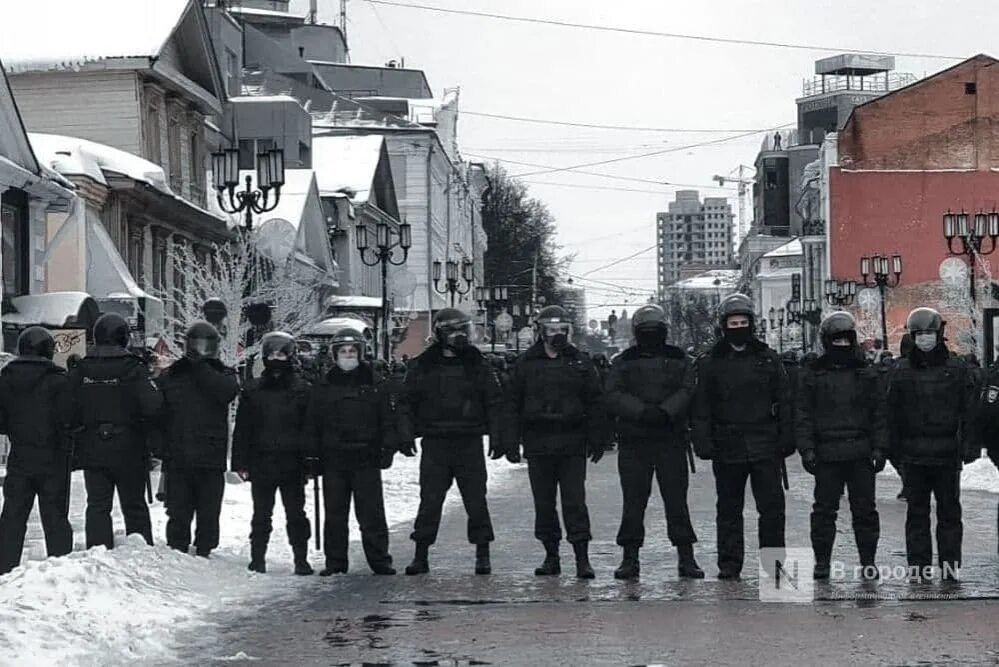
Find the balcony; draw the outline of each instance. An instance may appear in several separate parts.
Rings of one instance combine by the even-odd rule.
[[[818,76],[812,79],[803,81],[802,90],[802,97],[808,97],[843,91],[852,91],[884,94],[910,85],[918,80],[916,76],[910,73],[903,73],[895,72],[884,75],[861,76],[835,75]]]

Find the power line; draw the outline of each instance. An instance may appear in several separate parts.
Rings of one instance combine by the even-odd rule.
[[[670,193],[664,191],[648,190],[633,188],[606,186],[599,186],[578,184],[558,183],[525,179],[521,181],[533,185],[542,185],[592,190],[611,191],[648,194],[662,196]]]
[[[727,44],[742,45],[812,51],[826,51],[840,53],[948,60],[964,60],[965,56],[960,56],[894,51],[872,50],[782,42],[718,37],[714,36],[654,31],[642,29],[580,23],[535,17],[520,16],[465,10],[386,0],[367,0],[368,3],[432,12],[492,19],[509,22],[545,25],[566,28],[663,38]]]
[[[658,244],[655,244],[626,257],[614,261],[595,269],[589,270],[586,273],[582,274],[584,277],[624,262],[653,250],[657,248]]]
[[[742,129],[736,128],[732,129],[712,128],[701,129],[687,128],[675,128],[617,125],[587,123],[555,120],[471,111],[463,109],[459,113],[466,115],[518,122],[581,128],[624,131],[676,133],[715,133],[754,132],[759,130]]]

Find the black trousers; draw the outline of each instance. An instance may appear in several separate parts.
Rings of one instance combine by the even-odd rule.
[[[713,462],[717,496],[716,517],[718,552],[718,568],[722,570],[741,572],[745,553],[743,513],[746,482],[750,482],[758,514],[758,536],[760,548],[785,547],[785,502],[779,465],[775,459],[750,463],[729,463]]]
[[[880,524],[875,499],[875,473],[870,460],[860,459],[853,461],[831,462],[819,462],[816,466],[813,510],[810,517],[811,539],[816,561],[826,563],[830,561],[836,533],[836,521],[841,498],[845,486],[847,491],[851,513],[853,530],[861,564],[870,565],[874,563],[880,532]]]
[[[383,497],[381,470],[377,467],[349,470],[325,469],[323,475],[323,490],[325,509],[324,535],[326,564],[331,567],[348,567],[349,514],[352,498],[356,518],[360,528],[363,548],[368,564],[372,567],[393,564],[389,551],[389,535]]]
[[[672,545],[691,544],[697,540],[690,518],[687,500],[689,479],[686,451],[679,446],[645,442],[633,443],[623,441],[618,456],[618,467],[623,498],[622,518],[617,538],[617,544],[623,547],[642,547],[645,534],[644,517],[652,490],[652,480],[655,476],[664,505],[667,525],[667,535]]]
[[[114,496],[116,490],[125,525],[126,534],[141,534],[149,546],[153,544],[151,525],[149,511],[145,496],[146,472],[145,464],[140,459],[138,463],[107,468],[95,468],[83,470],[87,497],[85,532],[87,548],[103,545],[110,549],[114,548],[113,525],[111,515]]]
[[[930,493],[936,498],[936,535],[938,559],[939,564],[949,563],[955,567],[960,565],[962,554],[963,524],[960,497],[960,470],[950,466],[940,466],[905,464],[905,476],[908,498],[905,528],[907,561],[910,566],[925,567],[931,565],[933,552],[930,528]]]
[[[468,518],[467,537],[471,544],[485,544],[494,540],[493,529],[486,499],[487,475],[482,439],[476,436],[450,439],[424,438],[420,469],[420,503],[411,539],[420,544],[432,545],[436,540],[444,501],[453,481],[457,483]]]
[[[556,507],[557,497],[561,495],[562,512],[567,540],[573,544],[589,542],[592,538],[588,511],[585,498],[585,484],[587,460],[584,456],[533,456],[528,459],[529,478],[535,506],[535,537],[543,543],[557,543],[563,538]]]
[[[169,467],[167,474],[167,508],[168,520],[166,528],[167,543],[170,547],[186,552],[191,544],[191,522],[196,519],[194,543],[198,555],[206,555],[219,545],[219,523],[225,483],[223,471],[206,468],[189,468]]]
[[[252,478],[251,483],[251,492],[253,503],[253,511],[250,536],[251,546],[260,549],[266,549],[272,529],[272,517],[277,493],[280,493],[286,519],[286,530],[289,542],[293,548],[307,549],[307,543],[311,535],[311,527],[305,511],[306,493],[305,481],[302,476],[297,474],[284,479]]]
[[[3,487],[4,502],[0,518],[0,575],[5,574],[20,564],[28,519],[37,495],[40,516],[45,538],[48,557],[62,556],[71,553],[73,544],[72,530],[66,514],[66,498],[69,491],[65,470],[54,474],[28,474],[11,469]]]

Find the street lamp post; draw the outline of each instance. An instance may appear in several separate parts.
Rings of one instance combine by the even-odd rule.
[[[441,294],[450,294],[450,306],[454,308],[456,295],[466,295],[471,290],[474,279],[474,265],[471,259],[465,258],[460,262],[460,278],[459,274],[459,264],[457,260],[450,259],[443,263],[439,260],[435,260],[432,265],[434,289]],[[443,264],[446,268],[445,279],[445,284],[442,289],[440,285]],[[460,282],[464,282],[464,288],[460,287]]]
[[[771,307],[769,311],[769,318],[768,316],[771,332],[774,328],[778,328],[779,338],[779,353],[783,354],[783,334],[785,319],[785,308],[782,307],[777,309]]]
[[[491,340],[491,351],[495,353],[496,335],[496,329],[495,322],[490,319],[489,304],[505,302],[508,300],[508,288],[504,286],[492,288],[490,287],[477,287],[474,292],[475,298],[479,305],[480,310],[484,315],[484,322],[487,327],[490,327],[492,333]]]
[[[856,281],[846,281],[842,282],[832,279],[825,281],[825,296],[827,301],[831,306],[843,308],[852,305],[855,298],[857,285]]]
[[[411,234],[411,225],[404,221],[397,230],[398,241],[392,242],[393,231],[387,222],[378,222],[375,226],[375,246],[370,248],[367,225],[360,223],[356,224],[356,246],[362,261],[367,266],[380,265],[381,271],[382,312],[381,333],[383,344],[383,354],[386,361],[390,359],[390,319],[389,300],[387,290],[387,274],[389,265],[400,266],[406,262],[412,241]],[[395,248],[399,248],[402,252],[401,257],[396,257]]]
[[[862,284],[869,288],[877,287],[880,295],[880,302],[882,337],[883,349],[888,350],[888,341],[886,315],[886,292],[888,288],[894,288],[898,286],[902,272],[902,259],[901,255],[896,254],[890,257],[883,255],[862,256],[861,261]]]
[[[995,252],[999,238],[999,213],[995,210],[989,213],[981,212],[975,213],[973,225],[969,224],[969,215],[964,211],[956,214],[949,211],[943,217],[943,233],[948,245],[948,254],[966,257],[969,265],[969,284],[970,296],[973,303],[977,301],[976,286],[976,257],[989,255]],[[959,239],[959,245],[956,250],[954,240]],[[990,243],[987,247],[985,243],[987,239]]]
[[[257,189],[253,189],[253,177],[248,174],[245,178],[245,189],[237,190],[239,183],[239,149],[232,147],[212,153],[212,176],[219,206],[226,213],[233,214],[244,213],[244,227],[247,232],[252,231],[254,214],[261,214],[274,210],[278,205],[285,180],[285,172],[283,150],[273,149],[256,154],[256,173]],[[273,199],[270,195],[273,190]]]

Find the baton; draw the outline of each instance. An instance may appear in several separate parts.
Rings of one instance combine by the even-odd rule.
[[[696,474],[695,460],[691,445],[689,441],[686,444],[686,455],[690,470],[691,474]]]
[[[785,460],[782,457],[779,462],[779,466],[784,490],[789,490],[789,483],[787,469]]]

